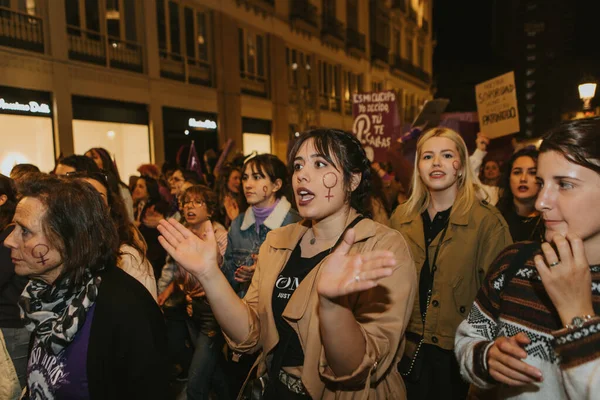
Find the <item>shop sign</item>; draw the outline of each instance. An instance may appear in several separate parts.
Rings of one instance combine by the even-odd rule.
[[[207,119],[203,121],[199,120],[197,120],[194,118],[190,118],[188,122],[189,126],[195,128],[207,129],[211,129],[212,130],[217,129],[217,123],[214,121]]]
[[[15,111],[24,112],[34,114],[50,114],[51,112],[50,108],[48,104],[31,101],[25,104],[17,102],[7,102],[4,98],[0,98],[0,110]]]

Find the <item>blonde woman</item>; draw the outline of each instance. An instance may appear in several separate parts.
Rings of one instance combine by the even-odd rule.
[[[487,270],[497,254],[512,242],[508,226],[499,212],[485,201],[478,200],[476,195],[478,188],[474,183],[474,176],[469,164],[467,148],[459,134],[447,128],[436,128],[425,133],[417,143],[417,152],[412,180],[413,191],[408,201],[397,208],[391,219],[391,226],[401,232],[408,242],[417,270],[419,286],[407,332],[407,346],[399,368],[405,379],[409,399],[463,399],[469,387],[460,378],[458,366],[453,353],[455,332],[458,326],[467,315]]]

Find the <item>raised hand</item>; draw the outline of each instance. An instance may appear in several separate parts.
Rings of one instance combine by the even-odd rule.
[[[558,251],[558,256],[549,243],[542,243],[543,257],[539,255],[535,257],[535,265],[543,284],[561,319],[563,325],[570,324],[574,317],[595,314],[593,307],[591,286],[592,286],[591,274],[582,239],[569,233],[566,238],[560,235],[555,235],[552,239]]]
[[[164,219],[164,215],[156,211],[155,210],[155,206],[153,205],[147,209],[144,217],[142,223],[146,226],[150,228],[156,228],[161,220]]]
[[[189,272],[202,282],[203,278],[209,274],[218,271],[217,257],[218,249],[211,222],[210,220],[204,221],[196,235],[174,219],[160,221],[158,229],[161,234],[159,241],[171,257]]]
[[[491,377],[501,383],[511,386],[523,386],[537,381],[541,382],[543,378],[540,370],[522,361],[527,357],[527,352],[522,348],[531,342],[525,332],[521,332],[516,335],[511,337],[499,337],[489,349],[487,355],[488,370]]]
[[[362,254],[348,255],[349,251],[353,244],[355,239],[354,229],[349,229],[344,236],[343,240],[331,255],[327,257],[322,269],[317,286],[317,291],[319,295],[330,300],[348,294],[367,290],[377,286],[380,280],[391,275],[396,262],[393,252],[387,251],[374,251]]]
[[[482,151],[486,151],[488,146],[491,140],[480,132],[477,135],[476,141],[476,145],[478,149]]]
[[[227,194],[224,198],[224,205],[228,218],[232,221],[239,215],[240,211],[239,212],[239,207],[236,200]]]
[[[234,279],[238,282],[242,283],[249,282],[252,278],[253,275],[256,268],[256,264],[257,256],[256,254],[252,254],[252,259],[254,260],[254,264],[250,266],[242,266],[238,268],[235,272],[235,276]]]

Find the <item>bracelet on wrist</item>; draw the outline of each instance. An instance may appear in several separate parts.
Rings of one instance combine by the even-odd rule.
[[[565,328],[569,330],[573,330],[581,328],[587,322],[596,317],[596,315],[586,315],[582,316],[577,316],[573,318],[570,324],[565,324]]]

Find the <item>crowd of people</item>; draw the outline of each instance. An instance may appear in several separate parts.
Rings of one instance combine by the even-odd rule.
[[[593,399],[600,388],[600,214],[593,207],[600,196],[600,118],[565,122],[546,134],[540,148],[522,148],[506,160],[487,159],[488,138],[478,134],[473,155],[459,133],[439,126],[418,135],[413,165],[397,158],[391,163],[373,162],[354,135],[334,129],[314,129],[303,133],[291,146],[286,163],[270,153],[238,157],[215,169],[215,152],[208,152],[202,169],[192,171],[175,164],[145,164],[125,184],[109,152],[101,147],[59,159],[54,170],[45,174],[31,164],[16,164],[8,178],[0,174],[0,398],[5,399],[394,399]]]

